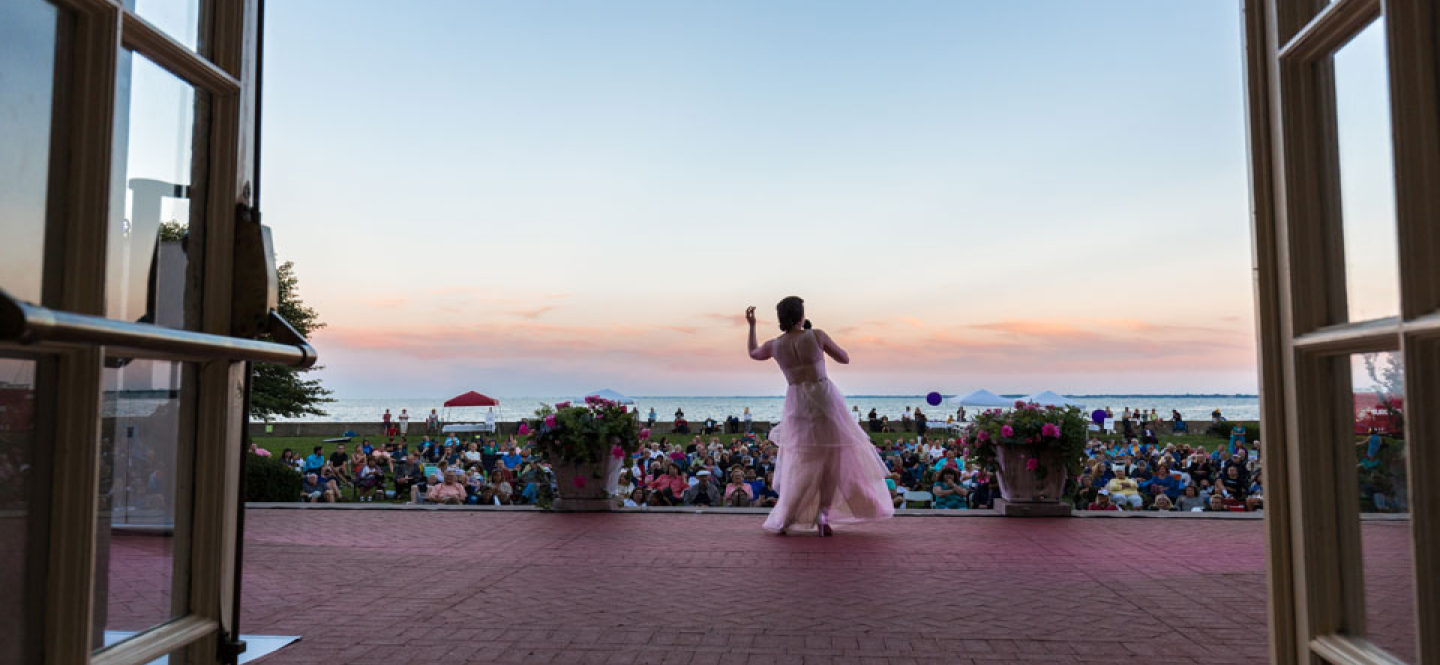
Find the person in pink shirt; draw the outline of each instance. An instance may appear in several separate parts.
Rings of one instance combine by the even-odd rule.
[[[748,507],[754,499],[751,485],[747,483],[744,470],[737,466],[731,471],[730,482],[727,486],[724,493],[724,506]]]
[[[453,505],[465,504],[467,493],[463,485],[457,482],[454,472],[448,470],[444,475],[443,483],[431,486],[427,493],[426,498],[430,502]]]
[[[688,479],[680,473],[678,465],[672,463],[667,465],[664,475],[651,476],[648,483],[651,494],[649,501],[651,505],[681,505],[683,492],[689,487]]]

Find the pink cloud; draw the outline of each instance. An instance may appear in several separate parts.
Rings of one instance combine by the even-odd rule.
[[[529,309],[513,310],[508,313],[526,319],[536,319],[545,314],[556,309],[554,306],[544,306]]]
[[[910,323],[890,334],[837,335],[837,341],[851,353],[855,368],[870,372],[905,372],[961,376],[980,372],[1041,375],[1106,372],[1187,372],[1254,367],[1254,350],[1247,330],[1203,329],[1134,321],[1064,321],[1026,320],[989,322],[946,328]],[[723,330],[661,325],[571,325],[527,320],[460,326],[417,326],[395,331],[338,327],[322,332],[317,343],[427,363],[477,359],[570,371],[673,373],[695,376],[769,371],[745,357],[742,336]]]

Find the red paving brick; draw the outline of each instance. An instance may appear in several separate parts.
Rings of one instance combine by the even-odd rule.
[[[1081,663],[1085,662],[1248,663],[1267,658],[1263,523],[1257,520],[908,518],[844,529],[836,538],[778,537],[762,532],[760,515],[686,514],[556,514],[529,512],[251,509],[247,514],[243,632],[258,634],[298,634],[305,638],[261,663],[675,663],[679,664],[874,663]],[[1406,523],[1366,522],[1366,559],[1386,562],[1372,574],[1371,607],[1410,605],[1405,597]],[[137,599],[112,600],[112,625],[156,611]],[[1404,649],[1405,620],[1393,620],[1378,641]]]

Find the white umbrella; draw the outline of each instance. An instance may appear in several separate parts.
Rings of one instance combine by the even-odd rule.
[[[614,390],[606,388],[586,393],[585,397],[599,397],[623,405],[634,405],[634,400]],[[584,397],[580,401],[584,402]]]
[[[954,405],[977,407],[1008,407],[1013,406],[1014,400],[1003,398],[987,390],[979,389],[962,396],[954,397],[949,400]]]
[[[1042,406],[1074,406],[1082,408],[1085,406],[1083,403],[1048,390],[1027,396],[1023,400],[1028,403],[1036,403]]]

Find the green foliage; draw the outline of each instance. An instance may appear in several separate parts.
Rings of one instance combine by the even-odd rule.
[[[535,412],[536,420],[526,425],[534,432],[533,440],[534,450],[554,462],[599,464],[618,449],[628,456],[638,450],[641,440],[638,418],[627,407],[607,400],[591,397],[585,405],[575,406],[565,401],[553,407],[543,406]]]
[[[161,223],[159,229],[159,236],[162,241],[172,242],[173,241],[182,241],[188,233],[188,224],[180,222],[172,219]]]
[[[971,447],[971,455],[986,469],[995,469],[995,443],[1059,448],[1060,458],[1071,476],[1077,476],[1086,457],[1084,450],[1087,438],[1089,418],[1076,407],[1039,406],[1034,404],[1022,404],[1010,411],[990,410],[978,414],[964,436],[965,445]],[[1031,468],[1037,479],[1044,479],[1050,470],[1042,465]]]
[[[280,461],[278,457],[266,457],[249,453],[245,466],[245,497],[247,502],[299,502],[302,489],[302,479],[300,474],[293,468]]]
[[[300,369],[270,364],[256,363],[251,380],[251,418],[268,419],[274,416],[297,417],[307,415],[326,416],[321,405],[335,401],[329,397],[331,391],[323,387],[319,379],[306,379],[305,374],[323,367]],[[278,266],[277,272],[279,285],[278,311],[299,333],[308,338],[314,332],[325,327],[317,312],[303,303],[298,294],[298,279],[294,272],[293,262],[287,261]]]

